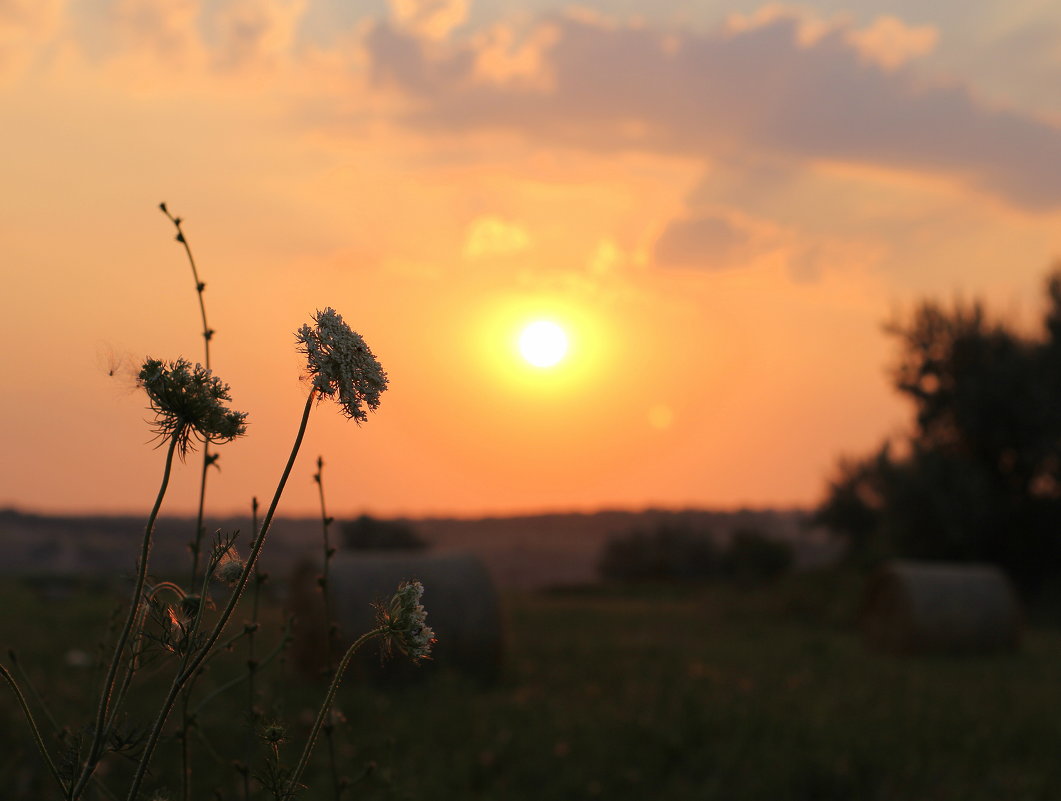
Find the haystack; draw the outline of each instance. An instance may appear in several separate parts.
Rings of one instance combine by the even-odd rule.
[[[329,584],[333,616],[338,625],[341,648],[375,625],[375,610],[371,604],[389,599],[402,581],[419,580],[426,587],[422,601],[428,614],[427,621],[439,637],[430,661],[420,666],[407,665],[407,661],[398,655],[382,664],[377,644],[368,645],[353,669],[383,676],[404,676],[450,668],[485,681],[493,680],[499,672],[503,655],[502,623],[497,595],[488,574],[478,558],[463,553],[447,553],[347,551],[336,554],[330,566]],[[324,643],[323,606],[317,581],[320,565],[306,561],[297,568],[291,579],[290,602],[297,619],[293,652],[293,662],[305,675],[319,675],[324,667]]]
[[[867,643],[876,649],[894,653],[978,653],[1013,650],[1019,643],[1022,616],[1016,595],[1007,576],[992,565],[896,560],[885,563],[870,580],[865,594],[860,623]]]

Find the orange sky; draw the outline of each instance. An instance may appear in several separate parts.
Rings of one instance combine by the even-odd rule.
[[[392,379],[378,412],[359,428],[327,404],[317,409],[281,513],[315,512],[314,459],[321,454],[333,513],[476,514],[604,508],[813,504],[836,457],[866,451],[909,419],[886,379],[892,349],[880,325],[920,297],[983,296],[1001,313],[1034,320],[1045,270],[1061,249],[1061,59],[1056,51],[1061,14],[1037,4],[942,3],[928,11],[910,3],[779,6],[635,2],[583,4],[395,0],[358,6],[309,0],[0,0],[0,237],[4,277],[0,503],[30,510],[147,512],[161,474],[162,453],[152,449],[143,398],[120,369],[145,356],[203,358],[192,277],[158,201],[182,216],[206,286],[215,368],[251,422],[247,438],[223,447],[208,499],[213,512],[243,511],[253,495],[268,498],[283,466],[305,397],[293,333],[318,307],[333,306],[366,338]],[[522,363],[515,345],[521,325],[540,317],[565,325],[572,349],[560,366],[545,371]],[[185,514],[196,506],[197,459],[179,470],[165,510]]]

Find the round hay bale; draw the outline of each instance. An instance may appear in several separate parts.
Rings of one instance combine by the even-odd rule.
[[[991,565],[895,560],[884,564],[871,579],[865,593],[860,622],[866,642],[875,649],[893,653],[982,653],[1015,649],[1019,643],[1022,617],[1018,601],[1012,586],[1003,572]]]
[[[382,677],[407,677],[444,668],[453,669],[487,682],[497,678],[503,655],[502,623],[497,595],[488,574],[478,558],[464,553],[431,553],[350,551],[336,553],[328,570],[333,619],[338,624],[340,648],[345,648],[351,641],[376,625],[374,603],[388,600],[403,581],[419,580],[424,586],[423,602],[428,622],[438,637],[430,660],[414,666],[399,654],[383,662],[377,645],[369,644],[351,667]],[[307,561],[297,566],[290,583],[290,605],[297,619],[292,661],[306,675],[319,675],[324,671],[326,626],[318,583],[320,564]]]

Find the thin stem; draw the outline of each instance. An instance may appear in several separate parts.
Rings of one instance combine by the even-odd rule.
[[[386,631],[385,627],[379,627],[364,634],[355,641],[346,651],[341,660],[327,691],[299,761],[291,775],[283,796],[284,800],[293,797],[308,762],[325,719],[329,714],[336,693],[350,660],[362,644],[374,637],[382,635]]]
[[[248,712],[247,719],[250,723],[244,745],[244,769],[242,773],[243,781],[244,801],[249,801],[250,795],[249,772],[247,768],[251,761],[253,738],[253,731],[257,721],[256,704],[256,677],[259,666],[259,662],[256,655],[256,635],[258,623],[260,590],[263,578],[259,571],[259,565],[255,562],[253,579],[251,621],[247,644],[247,658]],[[252,496],[252,530],[257,532],[259,504],[257,497]]]
[[[39,706],[41,711],[51,726],[54,733],[58,735],[61,729],[51,712],[43,697],[36,688],[22,667],[15,650],[9,648],[8,655],[13,667],[17,673],[22,682],[28,689],[30,693]]]
[[[329,529],[332,519],[327,515],[323,483],[323,467],[324,463],[322,457],[318,455],[317,464],[317,471],[313,477],[318,487],[318,491],[321,514],[323,541],[323,563],[322,574],[318,583],[321,591],[324,610],[326,634],[325,652],[326,656],[326,665],[329,672],[334,668],[332,648],[335,633],[332,619],[329,592],[329,573],[330,561],[334,554],[329,541]]]
[[[147,603],[142,603],[139,617],[134,627],[138,633],[133,642],[129,661],[122,681],[117,683],[116,688],[112,694],[111,710],[107,721],[105,730],[109,730],[114,724],[117,716],[134,676],[139,669],[144,648],[143,644],[144,640],[143,630],[149,611],[148,603],[152,600],[155,592],[147,593]]]
[[[251,627],[248,639],[248,666],[250,673],[249,681],[251,709],[252,713],[255,698],[254,683],[254,674],[256,665],[255,658],[255,634],[257,630],[259,609],[260,590],[262,579],[257,561],[254,566],[254,579],[252,593],[252,604]],[[258,516],[259,504],[255,495],[252,499],[252,529],[256,532],[258,528]]]
[[[106,674],[101,694],[89,753],[78,779],[71,789],[68,796],[71,801],[80,797],[102,754],[109,704],[121,658],[139,614],[142,595],[146,579],[154,526],[171,476],[174,453],[183,433],[183,428],[179,427],[172,433],[166,456],[163,476],[157,496],[146,524],[139,558],[137,576],[129,612]]]
[[[182,588],[172,582],[164,581],[153,586],[150,590],[145,592],[145,602],[141,606],[142,612],[135,628],[138,632],[123,680],[119,683],[113,697],[110,716],[107,722],[107,729],[111,728],[114,724],[116,717],[135,674],[139,668],[144,649],[144,636],[143,631],[144,623],[149,613],[149,604],[161,591],[168,591],[177,596],[178,600],[182,600],[187,596]]]
[[[183,245],[188,260],[193,274],[200,308],[203,331],[205,358],[205,366],[210,370],[210,351],[209,347],[214,331],[208,326],[203,295],[205,284],[200,279],[192,252],[182,229],[182,218],[172,216],[165,203],[160,203],[160,209],[174,225],[177,231],[176,240]]]
[[[264,543],[275,512],[289,477],[306,431],[310,413],[317,394],[313,389],[308,396],[294,444],[261,528],[256,537],[240,578],[230,597],[226,606],[205,643],[187,666],[177,674],[164,702],[143,750],[128,796],[129,801],[135,801],[163,728],[181,689],[202,663],[221,635],[234,611],[247,584]]]
[[[201,710],[216,697],[223,694],[233,687],[238,686],[242,681],[250,680],[251,672],[239,674],[207,694],[196,706],[192,711],[193,717],[197,717]],[[284,650],[291,640],[290,629],[290,622],[285,628],[284,634],[280,641],[262,660],[259,666],[263,667],[267,665]]]
[[[182,688],[179,695],[181,701],[180,726],[181,750],[181,798],[185,801],[191,801],[192,787],[191,753],[190,732],[195,723],[195,715],[189,716],[188,708],[195,677],[201,674],[201,670],[195,673]],[[221,557],[216,547],[212,552],[203,574],[198,603],[193,621],[185,634],[185,650],[176,675],[183,673],[192,657],[195,641],[201,627],[207,603],[209,584]]]
[[[205,500],[208,470],[217,458],[209,452],[209,442],[205,442],[203,446],[203,458],[200,477],[199,497],[197,513],[195,540],[189,545],[192,552],[192,566],[189,587],[194,587],[197,579],[202,542],[205,532],[204,522]]]
[[[214,332],[208,325],[204,299],[205,284],[200,279],[192,251],[182,228],[182,220],[170,213],[165,203],[160,203],[160,209],[174,225],[177,231],[176,239],[183,247],[193,274],[202,322],[202,334],[204,342],[204,365],[209,370],[211,366],[210,359],[210,343]],[[199,496],[194,540],[191,544],[192,562],[189,586],[194,587],[196,583],[204,534],[204,515],[207,478],[209,467],[217,458],[210,453],[209,442],[205,442],[203,448],[203,453],[200,477]],[[188,700],[186,696],[182,705],[182,729],[184,733],[181,752],[182,768],[182,798],[186,801],[190,801],[190,761],[187,712]]]
[[[35,742],[41,754],[64,794],[67,794],[67,787],[60,774],[58,769],[47,750],[28,704],[15,679],[4,665],[0,664],[0,675],[7,682],[17,698],[30,728]]]
[[[318,582],[322,597],[325,626],[325,662],[328,672],[333,671],[333,643],[336,633],[336,628],[332,618],[329,585],[329,572],[330,562],[334,552],[329,543],[329,527],[332,521],[327,512],[323,484],[323,457],[317,456],[317,471],[313,477],[317,485],[321,512],[323,543],[323,561],[322,574]],[[324,728],[329,758],[334,800],[340,801],[341,793],[333,734],[334,728],[330,720]]]

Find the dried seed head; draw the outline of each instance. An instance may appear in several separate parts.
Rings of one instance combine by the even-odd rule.
[[[314,314],[314,326],[304,325],[295,333],[299,351],[307,357],[307,370],[314,387],[321,397],[335,398],[346,416],[360,423],[367,420],[367,411],[378,408],[381,393],[387,389],[387,375],[360,335],[351,329],[333,309],[327,308]]]
[[[385,630],[386,643],[385,648],[389,650],[396,647],[415,661],[429,658],[431,649],[437,639],[434,632],[426,623],[426,611],[420,602],[424,589],[419,581],[401,583],[389,603],[377,605],[377,621]]]
[[[156,431],[160,438],[177,437],[178,451],[182,457],[187,453],[193,436],[201,442],[226,443],[246,433],[246,413],[229,410],[221,401],[231,401],[229,386],[199,364],[192,365],[182,357],[168,363],[148,357],[140,370],[137,382],[148,394],[150,407],[155,414]]]
[[[278,745],[286,741],[286,729],[280,722],[270,722],[263,725],[259,735],[263,741],[272,745]]]
[[[234,586],[239,580],[242,575],[244,568],[244,562],[240,558],[234,546],[230,546],[224,553],[219,562],[214,576],[221,582],[230,586]]]

